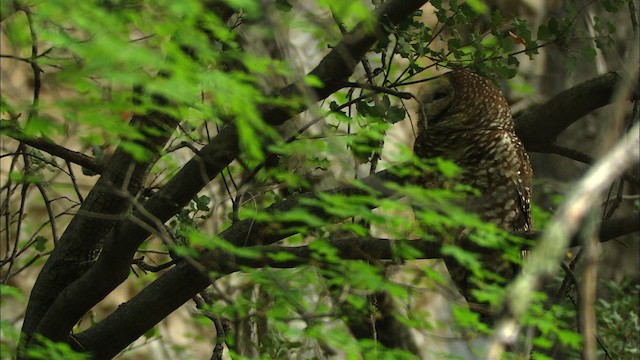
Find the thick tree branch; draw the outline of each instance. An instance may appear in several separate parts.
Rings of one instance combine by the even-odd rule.
[[[144,289],[132,300],[122,305],[111,315],[93,327],[77,335],[76,340],[84,349],[95,351],[99,354],[98,358],[105,358],[116,350],[111,344],[121,344],[114,347],[123,346],[134,340],[182,304],[190,299],[192,294],[199,292],[210,284],[211,279],[185,261],[181,263]],[[199,259],[201,264],[220,276],[244,269],[265,267],[286,268],[314,264],[313,251],[307,246],[288,247],[271,245],[254,247],[262,256],[258,258],[239,258],[227,253],[219,252],[208,252]],[[381,260],[394,258],[394,242],[404,241],[375,238],[352,238],[330,240],[331,245],[337,249],[340,257],[345,260],[368,260],[377,259]],[[640,224],[637,220],[639,214],[636,213],[626,217],[606,220],[601,226],[600,235],[601,241],[607,241],[626,234],[640,231]],[[406,240],[422,254],[420,258],[427,259],[441,258],[440,243],[423,240]],[[235,229],[226,232],[230,239],[246,239],[251,232],[252,224],[244,222],[234,225]],[[284,261],[274,260],[273,255],[285,252],[296,258]],[[525,237],[536,240],[542,232],[531,232]],[[277,207],[281,209],[291,208],[295,203],[289,202]],[[572,241],[571,246],[580,246],[580,240],[576,235]],[[108,337],[112,342],[103,342],[104,336]],[[255,238],[251,243],[260,243]]]
[[[96,281],[105,280],[105,286],[99,286],[100,292],[89,296],[88,300],[80,303],[85,306],[74,308],[74,301],[86,294],[82,291],[96,284],[87,283],[86,273],[88,269],[93,269],[97,254],[103,244],[107,249],[112,249],[113,227],[117,224],[122,225],[118,220],[131,210],[136,196],[152,167],[160,156],[162,150],[178,125],[178,120],[159,111],[149,111],[148,113],[134,115],[130,124],[142,133],[143,139],[137,142],[152,154],[149,160],[139,162],[122,147],[118,147],[104,170],[104,172],[83,203],[81,208],[68,227],[40,273],[30,297],[23,327],[23,336],[28,339],[35,331],[53,340],[65,340],[75,324],[97,301],[89,305],[98,296],[106,297],[108,284],[126,279],[129,271],[117,266],[126,260],[115,257],[112,251],[109,255],[115,262],[105,269],[108,273],[98,275]],[[231,17],[232,11],[224,4],[215,0],[206,2],[205,7],[212,11],[219,11],[222,16]],[[151,94],[153,101],[166,106],[167,100],[161,96]],[[28,340],[21,343],[28,345]]]
[[[147,162],[137,162],[134,157],[121,147],[114,152],[102,175],[81,206],[77,214],[68,226],[52,252],[40,273],[32,291],[28,305],[22,332],[28,337],[32,335],[38,327],[42,325],[42,331],[58,327],[62,318],[68,318],[65,313],[49,313],[51,322],[41,323],[50,306],[65,287],[80,277],[93,262],[94,253],[103,239],[116,222],[115,218],[123,215],[130,210],[132,205],[129,197],[121,196],[116,193],[120,192],[127,193],[132,197],[136,196],[153,165],[158,159],[162,149],[177,125],[177,120],[161,113],[153,112],[148,114],[134,116],[130,125],[138,129],[157,129],[152,133],[148,133],[141,145],[150,151],[153,155]],[[105,216],[94,216],[88,214],[100,214]],[[74,323],[77,319],[67,321]]]
[[[180,211],[210,180],[214,178],[239,155],[238,131],[234,124],[229,124],[222,129],[217,136],[180,170],[178,174],[144,204],[144,209],[133,212],[133,218],[142,220],[149,226],[141,226],[139,221],[125,220],[117,226],[118,231],[107,237],[104,249],[95,265],[78,281],[66,289],[57,299],[44,325],[39,330],[50,339],[59,340],[65,339],[77,317],[87,311],[125,279],[132,259],[137,248],[150,234],[148,227],[156,228]],[[274,95],[279,97],[296,98],[311,91],[313,100],[317,101],[325,98],[343,86],[359,61],[383,33],[383,23],[390,22],[395,23],[409,16],[427,1],[394,0],[385,3],[376,10],[373,20],[359,25],[342,39],[310,74],[320,79],[324,86],[304,91],[305,86],[303,82],[289,85]],[[270,125],[280,125],[297,113],[306,109],[307,103],[295,109],[273,106],[268,106],[261,109],[262,118]],[[114,342],[105,349],[106,343],[96,344],[96,348],[84,344],[86,349],[110,356],[114,355],[140,335],[123,344]],[[151,317],[152,322],[143,322],[151,328],[159,320],[155,317]],[[165,309],[171,312],[174,307]],[[182,300],[187,301],[192,295]]]
[[[86,349],[106,355],[114,354],[120,346],[127,346],[126,341],[132,341],[173,311],[176,308],[165,308],[168,299],[156,300],[163,302],[153,306],[153,313],[144,312],[145,316],[140,318],[136,317],[135,326],[130,326],[136,313],[140,313],[152,301],[151,294],[160,293],[171,294],[176,297],[170,303],[178,306],[206,287],[211,280],[188,264],[181,264],[170,271],[172,277],[163,276],[140,293],[131,301],[124,305],[114,314],[92,328],[78,335],[78,340]],[[230,160],[223,157],[236,152],[224,153],[229,135],[237,136],[236,128],[226,127],[208,149],[201,152],[202,159],[195,158],[192,165],[193,169],[184,171],[176,177],[181,179],[168,185],[145,204],[145,208],[160,221],[164,222],[182,207],[174,200],[181,198],[175,194],[181,189],[189,189],[189,184],[203,184],[201,174],[194,169],[204,169],[208,176],[214,175]],[[247,246],[254,245],[258,242],[269,244],[285,237],[284,233],[276,233],[274,228],[264,228],[252,222],[250,229],[242,229],[249,224],[238,223],[220,235],[236,245]],[[522,124],[519,128],[520,136],[533,142],[557,136],[556,132],[565,129],[546,125],[557,120],[543,111],[535,111],[523,118]],[[148,236],[149,232],[128,220],[124,225],[126,239],[113,238],[117,243],[112,247],[121,253],[127,252],[127,262],[121,262],[126,257],[118,256],[119,267],[128,266],[139,243]],[[550,101],[563,106],[577,106],[586,100],[579,96],[585,96],[588,101],[593,91],[614,91],[616,76],[609,76],[589,85],[579,84],[578,89],[587,86],[591,91],[568,91],[570,95],[562,93]],[[229,262],[228,255],[220,262],[220,254],[206,252],[198,260],[221,273],[235,270],[237,266]],[[115,327],[111,321],[124,321],[127,325],[123,326],[131,331],[126,335],[118,333],[123,338],[122,343],[111,346],[101,341],[104,336],[116,335],[110,331],[121,331],[123,324]],[[368,183],[378,190],[383,190],[385,196],[391,195],[381,184],[385,181],[376,176],[367,178]],[[176,279],[182,283],[191,283],[188,293],[175,292],[172,283]],[[568,122],[576,121],[580,115],[576,110]],[[104,260],[105,268],[109,269],[115,263]],[[283,109],[270,114],[284,116]],[[193,196],[190,192],[184,199],[185,203]],[[119,283],[118,281],[108,284],[105,289]],[[534,132],[532,136],[526,136],[528,131]],[[232,139],[233,146],[237,146],[236,140]],[[145,218],[142,214],[136,213],[139,218]],[[389,179],[389,172],[382,179]],[[347,191],[348,188],[333,191]],[[286,228],[284,223],[278,229]],[[198,185],[193,191],[201,189]],[[289,206],[297,204],[294,200]],[[598,107],[590,107],[590,111]],[[606,99],[611,100],[610,94]],[[550,105],[544,104],[545,109]],[[289,226],[296,224],[285,224]]]
[[[270,245],[251,248],[261,255],[254,258],[240,258],[227,253],[217,253],[218,259],[210,257],[200,263],[209,270],[215,271],[217,275],[224,275],[247,268],[260,268],[264,267],[285,268],[314,264],[313,250],[306,246],[280,246]],[[391,260],[395,258],[394,251],[394,243],[404,242],[415,248],[421,254],[418,259],[433,259],[442,258],[441,249],[441,243],[422,239],[407,240],[376,238],[361,238],[332,239],[328,242],[336,249],[339,257],[345,260]],[[605,220],[600,227],[599,238],[600,242],[606,242],[628,234],[640,232],[639,213],[634,213],[628,216]],[[542,235],[543,231],[533,231],[526,233],[514,233],[514,235],[535,241],[526,246],[522,250],[529,250]],[[570,247],[582,246],[582,240],[578,233],[571,238]],[[286,253],[296,258],[284,261],[276,259],[277,253]],[[479,248],[475,252],[482,253],[484,249],[488,253],[494,253],[495,249]],[[218,264],[225,263],[223,268]]]
[[[527,145],[527,150],[530,152],[539,153],[554,154],[576,161],[592,166],[595,161],[592,157],[576,150],[558,145],[554,143],[537,143]],[[626,172],[621,175],[624,180],[636,186],[640,186],[640,180],[636,177],[627,172]]]
[[[516,120],[516,132],[525,145],[540,143],[553,143],[559,134],[572,124],[587,114],[599,108],[610,104],[621,81],[621,73],[611,72],[579,84],[556,95],[544,104]],[[633,98],[638,98],[638,81],[630,83],[636,87],[629,92]]]
[[[197,269],[189,263],[183,262],[144,289],[130,301],[120,306],[116,312],[91,328],[76,336],[76,340],[70,343],[82,344],[80,350],[92,351],[97,358],[110,358],[199,292],[203,290],[211,283],[211,279],[203,272],[206,268]],[[258,222],[253,219],[247,219],[237,223],[218,235],[235,246],[245,246],[268,245],[295,234],[300,227],[310,227],[302,221],[282,221]],[[116,285],[111,274],[115,271],[122,276],[121,264],[122,258],[112,259],[109,254],[114,253],[106,246],[97,263],[82,280],[87,283],[81,289],[93,291],[104,291],[101,282],[105,282],[110,286]],[[361,180],[371,190],[364,190],[362,186],[347,186],[322,192],[320,194],[362,195],[372,192],[382,196],[388,196],[393,193],[383,186],[386,181],[401,181],[387,170]],[[319,193],[311,193],[284,200],[266,208],[265,213],[276,214],[302,207],[311,214],[328,221],[340,219],[319,207],[305,207],[301,204],[307,199],[318,199]],[[196,260],[200,263],[209,265],[221,274],[227,274],[236,270],[233,259],[226,254],[216,251],[206,251]],[[154,311],[139,319],[132,311],[140,311],[140,306],[152,302]],[[111,326],[112,322],[129,321],[136,316],[136,323],[123,327]],[[75,300],[68,296],[64,298],[72,304],[67,311],[76,311],[74,307],[85,300],[79,299]],[[179,281],[183,284],[179,287],[171,285],[171,281]],[[92,298],[94,293],[83,293],[84,298]],[[153,299],[161,291],[163,299]],[[105,336],[115,340],[108,342],[103,341]],[[131,260],[127,260],[126,267],[127,273]],[[136,248],[130,248],[131,254],[135,253]],[[96,298],[103,296],[99,293]]]

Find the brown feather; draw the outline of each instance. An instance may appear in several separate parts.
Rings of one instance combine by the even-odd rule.
[[[533,228],[530,206],[532,170],[527,153],[514,131],[514,125],[509,106],[499,89],[487,79],[467,71],[453,71],[443,75],[419,97],[422,102],[422,110],[418,126],[418,134],[414,148],[415,155],[421,158],[441,157],[452,161],[464,170],[459,182],[472,186],[480,192],[480,197],[465,202],[466,209],[479,215],[484,221],[493,223],[506,231],[525,231]],[[471,294],[473,287],[469,281],[470,272],[452,259],[444,259],[455,285],[473,308],[483,308]],[[497,254],[482,255],[483,265],[504,277],[512,277],[513,266],[503,263]],[[463,247],[473,247],[472,243],[464,236],[457,236],[456,244]],[[485,321],[490,313],[487,309],[481,310]]]

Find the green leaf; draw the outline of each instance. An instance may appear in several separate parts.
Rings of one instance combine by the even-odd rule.
[[[619,11],[619,7],[615,4],[614,5],[614,1],[608,0],[603,0],[600,2],[603,8],[608,12],[612,13],[616,13]]]
[[[540,352],[537,351],[533,353],[532,359],[539,360],[556,360],[553,358],[549,357],[545,355]],[[534,345],[538,346],[537,344],[537,340],[540,339],[539,337],[534,339]],[[542,347],[544,346],[539,346]]]
[[[25,297],[21,290],[15,287],[8,285],[0,284],[0,294],[2,294],[2,298],[1,296],[0,301],[1,303],[3,299],[12,298],[19,302],[23,302],[25,301]]]
[[[304,78],[304,80],[305,84],[311,87],[318,88],[322,88],[324,85],[322,81],[317,76],[311,75],[306,75]]]
[[[153,327],[146,332],[145,332],[144,336],[148,339],[152,339],[156,337],[160,336],[160,334],[156,327]]]
[[[71,349],[70,345],[64,342],[55,342],[41,336],[37,335],[38,340],[37,345],[31,346],[27,349],[27,357],[31,359],[44,360],[83,360],[91,358],[89,354],[76,352]]]
[[[453,162],[445,159],[440,158],[436,158],[435,161],[439,172],[443,175],[448,178],[452,178],[459,175],[463,172],[463,169],[458,166]]]
[[[479,320],[479,314],[471,311],[467,306],[452,305],[452,314],[455,320],[456,320],[456,324],[464,328],[477,328],[479,331],[487,333],[489,330],[489,328]]]
[[[309,249],[312,250],[312,254],[313,258],[321,261],[330,262],[336,262],[340,261],[337,250],[332,246],[324,239],[319,239],[309,244]]]
[[[593,46],[588,45],[584,47],[582,53],[584,56],[586,60],[593,62],[596,56],[597,56],[597,52]]]
[[[548,28],[549,34],[554,36],[558,38],[561,32],[560,27],[560,25],[557,19],[553,16],[549,19],[548,24]]]
[[[405,109],[401,107],[395,106],[390,106],[386,117],[386,121],[392,124],[394,124],[402,120],[404,120],[406,113]]]
[[[287,252],[281,251],[282,252],[270,253],[268,254],[268,258],[269,258],[277,262],[284,262],[294,260],[298,258],[294,255]]]
[[[558,332],[558,336],[562,343],[566,345],[568,345],[575,349],[579,349],[581,348],[582,340],[582,336],[579,334],[573,331],[567,330],[559,330]]]
[[[148,149],[141,145],[137,143],[129,141],[123,141],[119,144],[126,152],[133,156],[135,160],[140,162],[144,162],[148,160],[152,157],[152,153]]]
[[[288,222],[301,222],[308,225],[312,227],[318,227],[322,226],[326,224],[325,220],[311,213],[308,209],[298,207],[289,210],[285,212],[281,212],[275,215],[279,221]]]
[[[548,28],[547,24],[541,24],[538,29],[537,36],[538,40],[543,41],[550,39],[551,34]]]
[[[37,236],[35,239],[35,249],[42,252],[45,251],[48,240],[43,236]]]
[[[255,0],[224,0],[224,2],[232,8],[237,10],[241,10],[247,14],[251,18],[257,18],[261,13],[261,6],[259,1]]]
[[[445,278],[443,277],[441,272],[435,270],[430,266],[423,266],[423,271],[426,277],[431,280],[442,286],[446,285],[447,282]]]
[[[410,244],[410,242],[400,241],[395,241],[393,249],[395,255],[400,257],[400,258],[409,260],[412,259],[418,259],[423,254]]]
[[[465,267],[473,271],[475,275],[479,274],[482,267],[478,254],[468,251],[464,250],[458,246],[446,244],[442,246],[441,251],[443,255],[450,256],[454,258],[458,262]]]
[[[176,246],[172,248],[172,249],[177,256],[181,257],[194,258],[198,256],[198,251],[195,249],[191,247],[187,246]]]
[[[332,100],[329,105],[330,110],[334,112],[339,112],[344,113],[344,111],[340,109],[340,107],[336,101],[334,100]]]
[[[276,0],[275,2],[277,9],[285,12],[289,12],[292,10],[292,6],[288,0]]]
[[[486,14],[488,10],[488,8],[484,2],[483,0],[466,0],[466,4],[477,13],[480,14]]]
[[[539,337],[534,338],[533,343],[536,347],[539,347],[545,349],[550,349],[552,345],[553,347],[553,342],[547,338],[542,336],[537,336]],[[536,357],[536,359],[540,358],[540,354],[536,353],[535,359]],[[552,358],[547,358],[550,359]]]
[[[210,209],[209,207],[210,199],[209,197],[205,195],[200,195],[202,196],[197,196],[193,199],[196,204],[196,206],[197,210],[204,211],[209,211]]]

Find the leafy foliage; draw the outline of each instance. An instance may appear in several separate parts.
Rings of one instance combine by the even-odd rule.
[[[610,281],[604,284],[609,293],[607,297],[603,297],[598,300],[597,311],[599,323],[599,335],[601,336],[603,347],[599,350],[599,354],[622,359],[632,359],[638,356],[640,346],[638,329],[639,313],[640,305],[638,301],[640,293],[640,285],[634,283],[628,279],[624,279],[623,281],[619,282]]]
[[[454,305],[451,316],[455,325],[446,324],[423,308],[421,297],[449,285],[435,262],[407,266],[425,256],[416,237],[440,246],[441,255],[451,256],[470,269],[483,288],[476,296],[498,308],[506,281],[482,266],[481,249],[502,249],[504,259],[519,264],[522,241],[465,211],[463,202],[478,195],[475,189],[457,183],[463,169],[444,159],[415,160],[407,143],[390,143],[390,133],[414,113],[408,86],[428,80],[443,68],[467,68],[501,82],[515,77],[524,55],[534,60],[543,46],[567,47],[573,59],[593,60],[597,51],[612,48],[616,25],[603,17],[593,17],[593,36],[576,25],[576,17],[584,11],[569,5],[565,19],[550,18],[535,30],[529,20],[507,16],[482,1],[431,1],[434,24],[424,23],[425,8],[394,23],[385,18],[378,41],[360,62],[356,74],[341,82],[326,101],[315,103],[327,80],[301,71],[316,65],[298,63],[287,35],[307,38],[314,51],[326,52],[355,27],[373,28],[372,8],[379,9],[388,2],[319,1],[314,12],[287,0],[268,3],[248,0],[196,1],[97,0],[78,2],[54,0],[21,5],[1,25],[12,53],[2,60],[20,63],[22,73],[32,70],[33,94],[1,94],[3,131],[21,142],[6,175],[3,224],[10,258],[2,262],[4,283],[49,256],[72,217],[93,216],[116,222],[136,218],[152,236],[136,251],[134,271],[142,280],[128,282],[139,296],[149,280],[162,279],[162,271],[190,264],[205,272],[215,285],[195,297],[201,317],[188,320],[195,328],[212,319],[219,339],[239,358],[323,358],[336,351],[351,359],[411,359],[421,357],[403,348],[387,346],[373,337],[353,336],[363,318],[369,330],[383,332],[389,318],[415,332],[445,331],[462,338],[470,328],[487,335],[493,330],[466,306]],[[153,164],[139,194],[126,192],[132,172],[120,168],[123,186],[103,188],[103,197],[127,197],[130,206],[119,214],[79,212],[97,178],[118,167],[110,161],[117,148],[132,156],[132,164]],[[566,323],[575,314],[569,305],[554,305],[551,309],[535,308],[524,322],[540,331],[533,344],[545,350],[558,340],[565,348],[579,349],[581,338]],[[390,170],[401,178],[430,173],[446,180],[442,188],[429,189],[409,184],[388,184],[404,200],[385,198],[359,178],[403,161],[407,166]],[[600,302],[604,341],[627,356],[633,356],[633,344],[620,340],[616,321],[630,312],[633,305],[613,286],[614,302]],[[183,188],[163,193],[177,179],[194,188],[197,179],[179,179],[188,159],[201,168],[206,187],[180,204],[172,197]],[[36,359],[86,358],[85,354],[73,352],[69,345],[41,338],[26,353]],[[338,241],[376,237],[392,238],[391,255],[381,260],[354,245],[350,250],[335,245]],[[147,204],[167,200],[166,208],[176,208],[166,225],[157,218],[145,223]],[[148,126],[130,120],[161,115],[181,121],[177,129]],[[23,144],[36,139],[81,150],[72,154],[56,154]],[[3,341],[15,347],[19,339],[14,325],[2,320],[3,357],[13,355]],[[451,230],[465,228],[478,250],[452,245]],[[167,131],[174,131],[163,150],[148,147],[146,141]],[[228,161],[211,178],[205,170],[205,162],[220,161]],[[309,109],[281,127],[273,126],[271,117],[289,117]],[[599,4],[608,12],[619,11],[623,1],[604,1]],[[14,288],[3,285],[2,294],[26,302]],[[147,340],[163,338],[158,327],[145,332]],[[353,191],[323,191],[338,184],[350,184]],[[534,205],[535,216],[542,225],[549,216]],[[234,139],[215,137],[233,126]],[[29,217],[44,207],[31,194],[37,191],[47,213]],[[175,344],[175,353],[189,353],[189,349]],[[390,295],[390,304],[379,304],[385,293]],[[202,150],[224,143],[208,153]]]

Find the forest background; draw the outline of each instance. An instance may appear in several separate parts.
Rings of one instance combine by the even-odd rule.
[[[2,1],[0,51],[2,120],[0,250],[2,358],[165,358],[377,358],[469,358],[507,349],[510,357],[533,355],[537,358],[631,359],[638,357],[638,299],[640,295],[638,133],[639,26],[637,1],[251,1],[179,1],[106,0],[80,1]],[[420,89],[438,74],[461,67],[481,74],[500,86],[512,107],[518,134],[529,152],[534,170],[534,215],[537,232],[506,235],[455,205],[468,188],[424,189],[401,180],[417,168],[455,178],[456,166],[440,159],[425,163],[412,157]],[[483,248],[502,251],[515,260],[522,249],[530,249],[522,275],[500,287],[487,288],[482,295],[502,312],[494,327],[482,324],[453,287],[440,258],[452,255],[486,279],[493,276],[477,259]],[[478,250],[442,245],[441,232],[451,226],[463,226],[480,234]],[[415,218],[412,204],[428,209]]]

